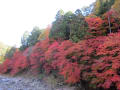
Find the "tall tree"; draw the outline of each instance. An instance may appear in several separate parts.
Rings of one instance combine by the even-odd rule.
[[[58,39],[60,38],[64,40],[64,39],[69,39],[68,37],[69,37],[69,35],[66,35],[68,31],[69,32],[69,27],[68,24],[73,13],[69,11],[69,12],[68,12],[65,14],[64,15],[62,14],[62,16],[61,15],[58,15],[58,12],[56,16],[61,16],[59,18],[57,17],[56,20],[53,22],[50,32],[49,36],[50,38]],[[58,11],[59,12],[59,11]]]
[[[34,27],[27,40],[28,42],[28,46],[32,46],[36,44],[38,42],[38,38],[41,33],[41,31],[38,27]]]
[[[51,38],[58,39],[68,40],[70,39],[75,42],[77,42],[82,39],[83,39],[86,34],[87,26],[87,22],[86,24],[85,18],[82,14],[81,10],[78,9],[74,12],[76,13],[73,13],[70,11],[64,14],[64,16],[63,16],[55,21],[53,23],[50,33],[49,37]]]
[[[77,9],[75,12],[74,17],[73,17],[71,22],[70,25],[70,39],[75,42],[77,42],[81,40],[82,39],[84,39],[85,35],[87,35],[88,24],[87,23],[85,20],[85,18],[82,14],[81,10]]]
[[[110,10],[112,5],[114,4],[115,0],[97,0],[95,4],[94,11],[94,15],[95,13],[98,17],[99,16],[105,13]]]

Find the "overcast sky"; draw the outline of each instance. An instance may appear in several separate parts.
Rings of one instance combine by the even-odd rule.
[[[40,28],[44,28],[53,21],[56,14],[58,10],[63,9],[65,12],[70,11],[76,11],[74,10],[79,9],[84,6],[87,6],[96,0],[0,0],[0,41],[8,45],[15,45],[19,46],[20,45],[21,37],[25,30],[30,31],[31,31],[34,26],[38,26]]]

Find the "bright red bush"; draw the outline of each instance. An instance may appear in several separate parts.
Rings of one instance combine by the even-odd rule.
[[[46,61],[45,58],[45,53],[48,49],[50,45],[50,43],[51,43],[53,42],[48,39],[45,40],[40,42],[38,42],[33,48],[33,50],[29,58],[30,62],[31,69],[34,74],[36,74],[42,72],[43,72],[44,69],[43,68]]]
[[[34,46],[33,47],[32,52],[28,55],[24,54],[24,52],[17,51],[11,59],[7,59],[4,63],[0,65],[0,73],[10,73],[11,75],[15,75],[29,68],[35,74],[45,72],[48,74],[50,74],[57,70],[57,74],[61,75],[63,76],[66,83],[68,83],[75,84],[83,81],[88,83],[90,86],[95,88],[110,89],[113,87],[119,90],[120,88],[120,40],[120,33],[113,33],[106,36],[97,36],[99,37],[83,40],[78,43],[74,43],[69,40],[63,41],[55,41],[47,39],[43,41],[39,42]]]
[[[94,81],[94,79],[91,81],[99,87],[103,87],[105,89],[109,89],[113,86],[119,89],[120,89],[119,86],[119,84],[118,84],[120,81],[120,72],[119,74],[120,70],[120,42],[119,44],[120,40],[120,33],[114,33],[116,34],[111,34],[107,37],[106,38],[104,42],[104,44],[100,45],[97,51],[97,55],[100,56],[98,60],[95,60],[95,61],[91,68],[92,68],[92,72],[91,72],[94,77],[95,75],[95,77],[97,81]]]
[[[12,68],[12,66],[13,62],[9,59],[7,59],[3,62],[4,63],[0,65],[0,73],[9,73]]]
[[[103,22],[103,20],[99,17],[88,17],[87,19],[86,17],[86,21],[88,24],[89,28],[88,32],[94,36],[98,36],[106,34],[105,33],[105,31],[102,26]]]
[[[0,73],[11,73],[9,74],[14,75],[22,71],[27,68],[28,68],[29,64],[28,60],[27,59],[22,53],[23,52],[17,51],[16,51],[11,59],[7,59],[3,62],[4,63],[0,65]]]
[[[27,59],[22,53],[23,52],[15,52],[15,53],[13,57],[14,64],[13,62],[12,68],[11,75],[14,75],[29,67],[29,63]]]
[[[80,78],[81,80],[80,76],[81,70],[80,66],[76,63],[66,62],[63,67],[63,68],[60,69],[60,74],[64,76],[65,81],[68,83],[73,83],[71,84],[75,83],[80,82]]]
[[[58,42],[53,43],[49,49],[48,49],[49,51],[45,54],[48,54],[49,58],[48,61],[49,64],[54,68],[52,69],[56,69],[59,70],[59,73],[64,76],[65,81],[68,83],[72,83],[72,84],[76,83],[80,81],[80,74],[82,70],[81,71],[81,67],[83,69],[84,66],[81,64],[85,63],[83,64],[87,64],[90,62],[87,62],[90,58],[91,53],[92,55],[93,49],[89,47],[86,47],[87,43],[86,45],[86,41],[85,41],[78,43],[73,43],[70,41],[65,41],[60,44],[58,44]],[[52,47],[57,46],[54,48]],[[86,50],[87,48],[88,50],[88,51]],[[49,61],[49,60],[53,60],[51,61]]]
[[[63,75],[66,82],[74,84],[81,81],[82,80],[89,82],[89,84],[97,87],[101,87],[105,89],[110,89],[108,88],[114,87],[119,88],[120,68],[120,64],[119,66],[120,61],[119,52],[120,52],[119,48],[120,44],[119,45],[120,38],[119,40],[120,35],[119,33],[115,33],[107,36],[102,36],[86,40],[82,41],[78,43],[72,43],[71,41],[57,42],[51,43],[47,50],[46,51],[43,56],[45,61],[43,67],[48,73],[54,69],[59,71],[60,75]]]
[[[112,32],[113,33],[118,32],[120,25],[120,19],[116,12],[113,10],[111,10],[109,11],[102,16],[101,18],[99,17],[88,17],[87,16],[86,21],[88,24],[89,28],[88,32],[92,35],[89,35],[89,37],[97,36],[101,36],[106,35],[108,34]],[[110,32],[110,28],[111,28],[111,32]]]

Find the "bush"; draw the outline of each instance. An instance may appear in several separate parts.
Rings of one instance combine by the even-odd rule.
[[[75,84],[82,82],[89,84],[89,87],[94,88],[106,89],[110,89],[114,88],[116,89],[120,89],[120,64],[120,49],[119,51],[120,45],[120,33],[113,33],[106,36],[101,36],[94,38],[89,39],[80,41],[79,43],[74,43],[68,40],[62,42],[60,41],[56,41],[47,39],[37,43],[33,48],[32,53],[28,56],[27,57],[23,55],[23,52],[18,51],[14,53],[13,57],[10,59],[6,59],[3,64],[0,65],[0,73],[10,73],[11,75],[15,75],[22,71],[27,69],[30,68],[34,75],[35,74],[46,72],[44,73],[49,74],[55,73],[59,75],[63,76],[66,83]]]

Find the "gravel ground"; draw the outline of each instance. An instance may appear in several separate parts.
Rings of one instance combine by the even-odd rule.
[[[44,81],[37,78],[27,78],[19,76],[15,77],[6,76],[4,75],[0,75],[0,90],[75,90],[77,89],[70,87],[72,88],[68,87],[60,87],[62,88],[58,87],[60,88],[54,87],[53,88],[50,84],[46,84]]]

